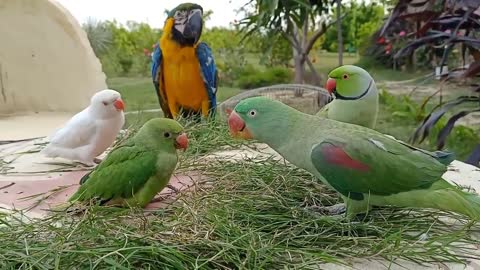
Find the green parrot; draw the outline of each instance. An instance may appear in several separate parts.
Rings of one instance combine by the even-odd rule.
[[[101,204],[124,206],[136,206],[145,207],[153,198],[159,192],[167,185],[176,166],[178,160],[176,149],[186,149],[188,145],[188,139],[181,125],[174,120],[163,118],[154,118],[145,123],[134,136],[126,140],[108,154],[106,158],[92,171],[81,179],[79,190],[70,197],[69,202],[99,200]]]
[[[329,74],[329,78],[326,84],[326,88],[330,93],[334,95],[335,99],[320,110],[316,115],[319,116],[343,122],[355,124],[374,129],[376,124],[379,107],[379,94],[375,82],[368,72],[359,67],[351,65],[344,65],[332,70]]]
[[[442,175],[446,172],[447,166],[440,161],[445,158],[408,145],[368,128],[302,113],[280,102],[263,97],[246,98],[238,103],[228,119],[229,128],[232,136],[247,139],[255,139],[266,143],[291,163],[312,173],[330,187],[340,193],[346,205],[347,217],[351,218],[357,214],[368,212],[371,206],[390,206],[439,209],[457,212],[468,216],[475,220],[480,219],[480,197],[460,190],[443,179]]]

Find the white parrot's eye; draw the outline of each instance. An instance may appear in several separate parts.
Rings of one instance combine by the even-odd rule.
[[[170,138],[171,137],[171,133],[167,132],[163,132],[165,133],[163,134],[165,138]]]
[[[107,107],[108,103],[104,101],[102,102],[105,107],[106,105]]]
[[[256,116],[257,115],[257,111],[254,109],[253,109],[248,112],[248,116],[252,118]]]

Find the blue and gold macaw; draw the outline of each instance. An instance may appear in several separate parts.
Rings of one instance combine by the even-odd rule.
[[[152,77],[161,108],[166,118],[176,118],[181,111],[183,116],[202,114],[205,117],[214,116],[216,111],[216,99],[218,75],[212,51],[206,43],[199,41],[203,26],[203,8],[199,5],[191,3],[182,3],[170,12],[166,20],[161,38],[152,55]]]

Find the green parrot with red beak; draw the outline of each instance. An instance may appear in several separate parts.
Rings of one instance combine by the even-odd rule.
[[[155,118],[146,122],[133,137],[127,139],[109,153],[105,159],[93,170],[80,179],[81,185],[77,192],[70,197],[69,202],[86,201],[94,201],[102,205],[111,205],[127,207],[132,206],[145,207],[154,197],[160,191],[167,186],[178,160],[177,149],[186,149],[188,145],[188,136],[183,132],[184,128],[179,123],[171,119],[163,118]],[[57,207],[58,211],[69,203]]]
[[[480,196],[462,191],[445,180],[441,177],[447,170],[446,164],[436,155],[427,151],[413,147],[366,127],[337,121],[303,113],[278,101],[263,97],[251,97],[239,102],[229,116],[228,123],[232,136],[247,139],[254,139],[267,144],[291,163],[310,172],[331,188],[339,192],[346,205],[346,214],[349,219],[357,214],[369,212],[371,206],[390,206],[439,209],[463,214],[475,220],[480,220]]]
[[[318,116],[339,121],[363,126],[374,129],[376,124],[379,107],[379,94],[374,80],[368,72],[361,68],[353,65],[343,65],[331,71],[325,87],[335,98],[334,100],[322,108],[317,114]]]

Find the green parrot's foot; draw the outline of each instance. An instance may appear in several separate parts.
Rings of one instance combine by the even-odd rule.
[[[65,202],[55,206],[53,208],[49,209],[43,209],[46,211],[53,213],[62,213],[72,215],[76,215],[84,212],[86,208],[84,204],[78,203]]]
[[[95,164],[100,164],[102,161],[102,159],[96,158],[94,158],[93,161]]]
[[[341,203],[340,204],[336,204],[331,206],[314,206],[306,207],[310,210],[319,213],[323,215],[329,215],[333,216],[340,215],[346,212],[346,208],[345,204]]]
[[[154,198],[149,202],[150,204],[153,203],[161,202],[165,200],[167,198],[163,197],[156,197]]]
[[[180,190],[173,186],[174,185],[168,184],[167,184],[166,188],[167,187],[172,190],[173,190],[175,194],[180,193]]]

